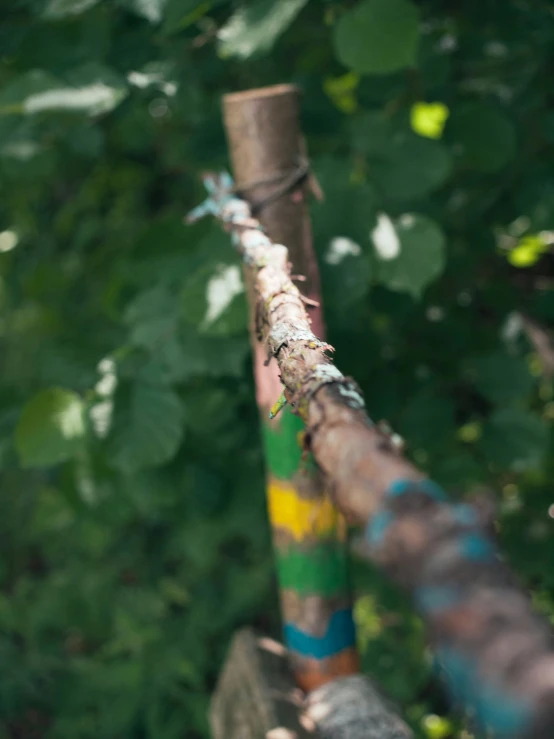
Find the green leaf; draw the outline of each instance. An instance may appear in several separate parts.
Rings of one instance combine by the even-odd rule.
[[[51,90],[55,90],[61,83],[56,77],[49,73],[39,69],[36,69],[13,77],[7,85],[0,89],[0,115],[17,112],[23,112],[23,107],[26,99],[31,98]]]
[[[15,432],[15,443],[22,467],[42,467],[54,465],[65,461],[74,456],[83,441],[86,429],[84,415],[84,407],[80,396],[73,392],[59,388],[51,388],[40,392],[27,403],[22,413]]]
[[[427,387],[419,391],[414,397],[408,399],[397,425],[398,432],[404,437],[412,449],[420,448],[427,449],[439,447],[453,437],[455,428],[454,413],[454,407],[452,401],[447,397],[441,394],[433,387]]]
[[[69,16],[75,16],[81,14],[90,8],[98,4],[102,0],[49,0],[43,12],[44,17],[54,19],[63,18]]]
[[[530,373],[525,362],[521,359],[498,353],[472,359],[465,363],[465,371],[480,392],[493,403],[503,405],[524,399],[530,392],[534,384],[534,379]]]
[[[438,224],[425,216],[405,214],[392,224],[399,242],[399,248],[380,257],[378,264],[378,279],[391,290],[411,293],[416,299],[420,296],[426,286],[442,272],[445,264],[445,241],[443,232]],[[377,228],[372,235],[375,246],[379,246],[379,236]],[[398,251],[397,257],[387,258]]]
[[[120,4],[125,8],[137,15],[144,18],[153,24],[159,23],[162,20],[167,0],[120,0]]]
[[[357,303],[362,304],[370,286],[371,267],[367,256],[357,242],[342,236],[331,239],[321,267],[322,280],[325,294],[325,303],[337,316],[343,314],[347,324],[352,317],[352,308]]]
[[[537,263],[542,256],[550,250],[550,243],[540,234],[528,234],[520,240],[514,248],[509,250],[506,256],[507,260],[513,267],[524,268],[532,266]]]
[[[405,200],[422,197],[441,186],[450,176],[452,168],[452,159],[447,149],[441,142],[423,138],[406,129],[397,130],[379,113],[372,113],[358,117],[353,127],[353,145],[355,149],[367,155],[369,168],[368,176],[375,186],[388,199]]]
[[[248,368],[245,361],[250,349],[248,338],[233,338],[189,335],[189,336],[172,335],[157,341],[150,362],[139,369],[137,377],[153,379],[168,384],[186,381],[201,377],[243,377]]]
[[[314,160],[313,167],[315,175],[325,194],[325,200],[321,202],[313,201],[311,207],[316,247],[321,250],[321,258],[333,267],[333,259],[328,261],[329,251],[333,252],[332,243],[333,239],[349,239],[359,244],[366,243],[368,230],[374,225],[379,198],[372,185],[352,183],[352,166],[343,158],[327,156]],[[328,206],[332,201],[333,207]]]
[[[381,159],[373,161],[370,172],[371,177],[385,196],[392,199],[405,200],[422,196],[436,189],[446,181],[451,171],[451,158],[446,148],[439,142],[416,137],[411,135],[394,139],[388,149],[382,152]]]
[[[196,326],[201,333],[213,335],[226,335],[244,332],[247,327],[247,310],[243,284],[239,267],[235,264],[228,264],[207,262],[186,280],[181,291],[181,301],[183,318],[186,323]]]
[[[412,105],[410,112],[411,127],[419,135],[434,139],[440,139],[442,135],[446,121],[449,115],[449,108],[442,103],[438,102],[432,103],[419,102]]]
[[[346,66],[361,74],[388,74],[413,65],[416,57],[418,41],[419,12],[415,5],[407,0],[365,0],[341,17],[334,31],[334,45],[337,58]]]
[[[123,471],[128,473],[145,468],[158,466],[170,460],[175,454],[183,438],[184,424],[184,410],[181,400],[173,391],[164,386],[137,381],[132,386],[116,393],[113,423],[108,437],[110,457],[114,465]]]
[[[484,426],[481,447],[489,462],[502,469],[507,469],[519,472],[534,468],[541,464],[548,447],[549,437],[549,430],[547,426],[538,416],[526,411],[515,409],[501,409],[492,415]]]
[[[230,2],[230,0],[167,0],[164,13],[164,21],[163,28],[164,32],[170,34],[183,29],[200,19],[215,7]]]
[[[140,346],[159,351],[163,343],[171,338],[176,331],[178,319],[177,312],[177,299],[163,285],[157,285],[139,293],[135,299],[127,305],[124,314],[124,321],[131,328],[130,341],[136,346]]]
[[[515,156],[517,141],[516,132],[513,122],[500,110],[485,103],[471,103],[458,108],[454,108],[446,126],[447,137],[459,151],[459,156],[464,164],[484,172],[494,172],[503,168]]]
[[[234,13],[226,24],[218,33],[219,43],[219,51],[222,57],[238,57],[244,59],[269,51],[279,37],[289,26],[303,7],[307,4],[308,0],[258,0],[258,2],[246,8],[241,8]]]
[[[234,338],[199,336],[192,336],[184,338],[183,347],[186,360],[180,364],[180,379],[189,379],[195,377],[242,377],[250,368],[245,362],[250,350],[250,345],[247,337],[241,338]]]
[[[554,221],[554,183],[551,176],[550,161],[545,161],[542,166],[525,174],[514,192],[515,201],[514,206],[518,213],[528,216],[530,220],[529,227],[532,231],[537,232],[544,230],[550,230]]]
[[[482,467],[470,452],[462,450],[459,447],[452,449],[448,455],[444,454],[439,455],[434,465],[433,474],[434,479],[446,488],[467,488],[482,480],[485,473]]]

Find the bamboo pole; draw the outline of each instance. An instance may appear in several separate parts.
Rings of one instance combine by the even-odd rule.
[[[255,295],[258,337],[270,356],[277,359],[285,392],[296,413],[306,422],[308,444],[327,480],[337,507],[353,522],[365,526],[365,554],[408,590],[426,623],[437,658],[454,699],[472,712],[478,726],[503,739],[551,739],[554,734],[554,651],[550,627],[532,609],[529,597],[519,588],[488,535],[478,510],[470,505],[448,503],[445,492],[402,456],[392,437],[369,420],[362,398],[354,382],[344,377],[327,356],[330,347],[312,333],[302,298],[291,280],[287,247],[273,243],[253,217],[248,203],[233,195],[230,178],[223,175],[204,178],[211,197],[189,215],[190,222],[208,213],[215,214],[230,233],[248,271]]]
[[[255,317],[252,313],[251,325],[257,400],[261,415],[267,472],[267,500],[277,566],[285,638],[297,682],[304,690],[309,691],[337,677],[357,673],[358,665],[348,573],[345,521],[328,496],[319,470],[310,455],[304,455],[301,447],[304,422],[287,408],[273,420],[268,419],[270,410],[282,391],[277,361],[267,363],[263,348],[256,338]],[[324,334],[318,272],[312,242],[299,120],[298,90],[289,84],[227,95],[224,99],[224,121],[237,188],[244,189],[250,203],[265,203],[260,210],[260,221],[274,240],[291,245],[289,253],[294,271],[305,278],[305,294],[311,303],[310,322],[319,335]],[[252,306],[256,304],[251,282],[247,278]]]

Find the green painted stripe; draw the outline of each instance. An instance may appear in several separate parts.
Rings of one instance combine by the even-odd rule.
[[[344,544],[334,542],[303,550],[291,547],[287,553],[277,552],[277,566],[280,588],[284,590],[293,590],[303,595],[318,594],[326,598],[348,592],[349,588],[348,567],[347,555]]]
[[[302,420],[291,412],[287,405],[276,418],[272,420],[264,419],[262,426],[266,463],[270,474],[282,480],[290,480],[300,469],[314,468],[315,464],[310,454],[307,460],[302,460],[302,450],[298,443],[298,434],[304,430],[305,426]]]

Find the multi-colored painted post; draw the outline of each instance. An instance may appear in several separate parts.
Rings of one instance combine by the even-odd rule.
[[[278,400],[283,390],[276,361],[267,362],[261,343],[257,341],[255,316],[252,311],[252,339],[257,400],[262,419],[267,475],[267,500],[277,567],[285,639],[297,682],[302,689],[309,691],[338,677],[357,673],[359,669],[348,570],[345,521],[332,503],[322,483],[322,477],[312,457],[303,453],[303,422]],[[299,125],[299,92],[293,85],[280,85],[224,96],[224,119],[237,191],[252,204],[254,211],[273,241],[287,245],[295,274],[303,277],[303,288],[314,332],[321,339],[324,333],[319,286],[319,275],[312,244],[310,220],[306,198],[310,181]]]

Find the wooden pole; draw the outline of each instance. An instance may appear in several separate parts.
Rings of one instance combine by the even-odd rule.
[[[239,189],[247,186],[246,199],[253,203],[262,201],[276,192],[278,185],[271,181],[273,175],[294,173],[306,159],[299,122],[299,89],[292,85],[284,84],[274,86],[226,95],[223,100],[225,126],[235,181]],[[309,298],[320,301],[320,284],[318,268],[313,248],[310,219],[307,201],[308,183],[305,179],[293,191],[266,204],[259,214],[259,218],[273,241],[287,245],[294,270],[306,278],[301,291]],[[315,309],[310,312],[314,334],[323,336],[322,310]]]
[[[276,361],[266,366],[266,357],[255,333],[255,317],[252,312],[251,325],[257,400],[261,412],[267,472],[267,499],[277,565],[285,639],[298,685],[308,692],[340,676],[355,674],[359,668],[349,586],[345,520],[332,503],[323,485],[321,473],[311,457],[302,454],[303,422],[286,407],[275,420],[269,420],[269,411],[283,390]],[[324,331],[320,302],[319,275],[313,249],[307,199],[307,182],[299,120],[299,92],[289,84],[226,95],[224,101],[224,119],[236,186],[252,205],[264,203],[256,214],[273,240],[288,245],[294,273],[304,275],[303,292],[312,301],[318,302],[310,308],[311,325],[319,337]],[[257,304],[250,284],[251,306]]]

